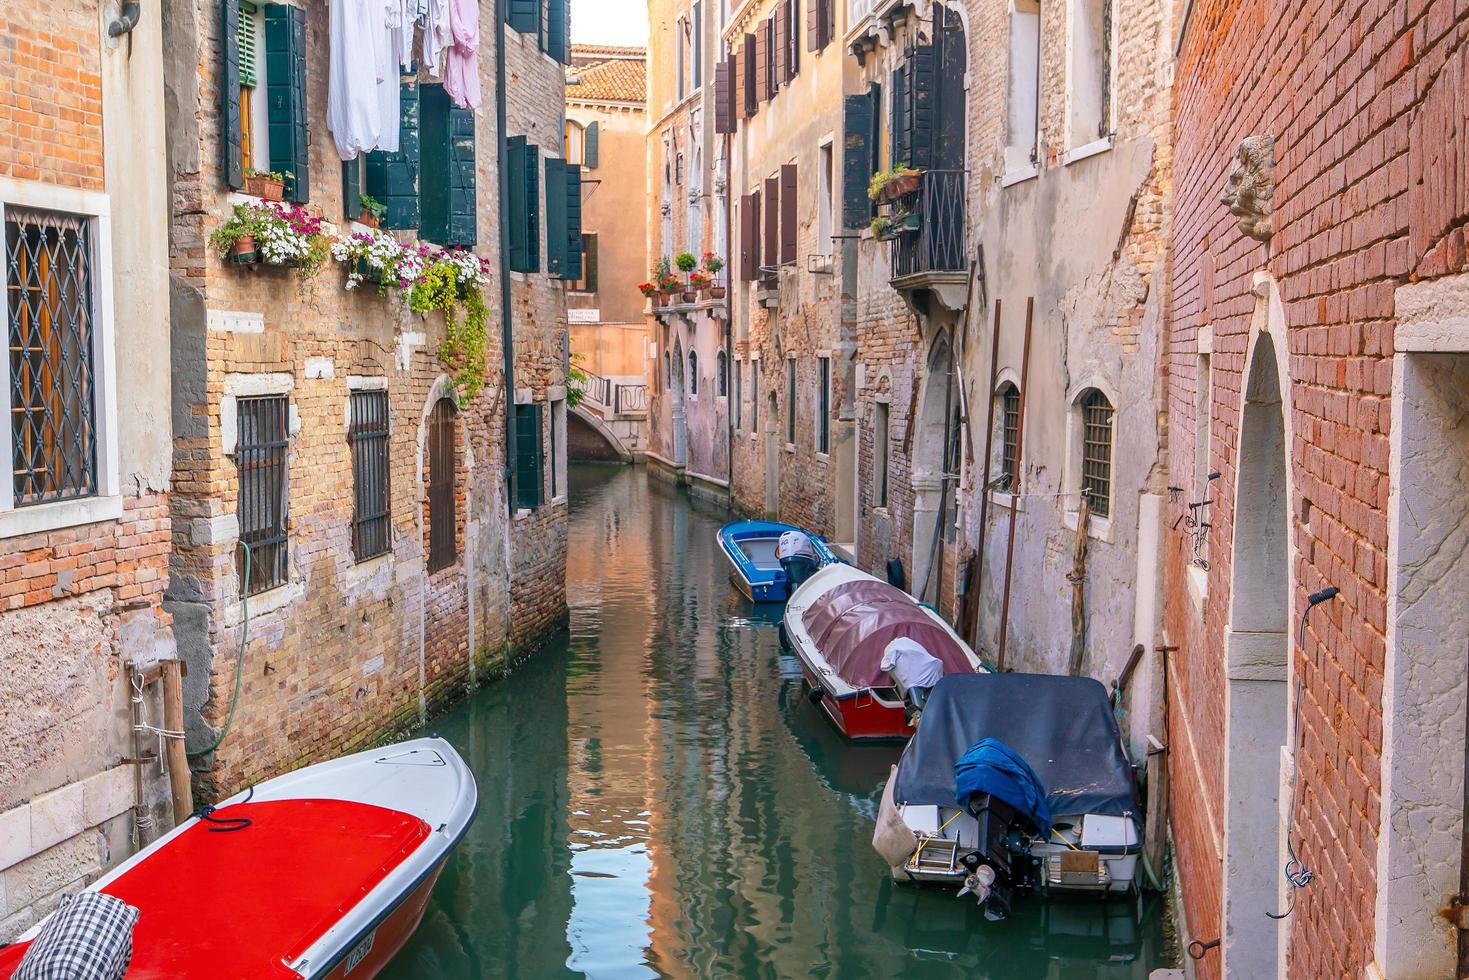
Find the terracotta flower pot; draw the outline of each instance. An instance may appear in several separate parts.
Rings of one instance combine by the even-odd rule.
[[[368,228],[377,229],[381,226],[378,217],[369,211],[363,211],[357,220],[361,224]]]
[[[697,301],[697,293],[693,291],[687,290],[681,293],[683,304],[691,304]]]
[[[913,193],[919,189],[920,173],[905,173],[893,177],[882,187],[881,196],[885,201],[892,201]]]
[[[233,241],[230,252],[230,257],[232,261],[240,263],[252,263],[258,260],[256,245],[254,237],[250,235],[243,235]]]
[[[726,298],[727,290],[725,286],[712,286],[708,288],[708,295],[713,299],[717,300]]]
[[[247,175],[245,189],[246,193],[268,201],[278,202],[283,200],[284,182],[261,175]]]

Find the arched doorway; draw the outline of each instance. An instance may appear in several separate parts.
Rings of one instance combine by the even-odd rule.
[[[672,396],[671,405],[671,422],[673,442],[673,461],[678,468],[687,465],[687,430],[686,407],[685,365],[680,338],[675,338],[671,368],[670,391]]]
[[[912,592],[918,598],[936,602],[946,543],[951,540],[954,520],[952,497],[957,473],[949,471],[947,464],[951,462],[951,448],[958,433],[951,431],[957,396],[953,383],[953,354],[948,329],[943,329],[931,345],[922,382],[923,388],[912,446],[911,467],[914,496],[911,566]]]
[[[1230,617],[1226,633],[1226,725],[1222,964],[1225,976],[1275,978],[1284,964],[1279,922],[1266,915],[1280,909],[1282,836],[1281,800],[1282,748],[1288,739],[1288,667],[1291,645],[1288,621],[1291,599],[1288,452],[1280,363],[1271,332],[1261,330],[1246,365],[1245,398],[1240,418],[1234,509]]]

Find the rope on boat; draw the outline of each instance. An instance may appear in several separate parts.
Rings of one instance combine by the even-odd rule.
[[[919,840],[912,854],[909,859],[910,862],[916,858],[926,844],[933,840],[938,839],[940,834],[945,830],[950,823],[959,816],[962,810],[956,810],[954,814],[947,820],[931,835],[919,835]]]
[[[249,619],[248,590],[252,566],[252,555],[250,546],[241,539],[238,544],[244,551],[243,573],[240,582],[242,617],[241,633],[236,665],[233,694],[225,723],[219,734],[211,744],[202,749],[186,752],[187,758],[197,758],[213,752],[226,738],[232,727],[241,690],[242,671],[248,640]],[[183,737],[181,732],[178,737]]]

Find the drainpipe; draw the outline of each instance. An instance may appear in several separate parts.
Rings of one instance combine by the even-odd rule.
[[[726,133],[720,138],[724,141],[725,181],[725,206],[724,223],[726,251],[730,251],[732,228],[732,161],[731,157],[732,145],[730,134]],[[735,446],[734,412],[726,405],[727,439],[727,494],[730,507],[734,508],[736,499],[733,478],[734,469],[733,458]],[[727,374],[733,362],[733,305],[732,288],[726,287],[726,313],[724,331],[725,340],[724,347],[727,355],[726,368]],[[743,370],[740,375],[741,390],[734,393],[737,407],[742,400],[745,377]],[[725,270],[732,268],[730,256],[725,254]]]
[[[514,420],[514,359],[511,276],[508,260],[509,243],[506,217],[502,207],[498,224],[502,318],[503,373],[505,408],[505,436],[506,454],[503,480],[507,495],[507,507],[510,514],[515,513],[514,461],[517,447]],[[509,187],[507,126],[506,63],[503,25],[507,22],[507,0],[497,0],[495,5],[496,117],[499,201],[507,201]]]

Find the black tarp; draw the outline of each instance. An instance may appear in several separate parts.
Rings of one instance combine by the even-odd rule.
[[[897,803],[955,805],[955,763],[969,747],[985,738],[998,738],[1027,761],[1044,786],[1053,819],[1088,813],[1141,818],[1131,773],[1105,687],[1094,679],[1077,677],[1017,673],[946,676],[934,687],[925,706],[918,730],[904,752],[897,771],[894,799]]]

